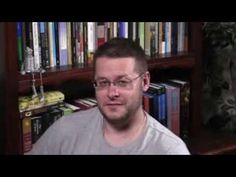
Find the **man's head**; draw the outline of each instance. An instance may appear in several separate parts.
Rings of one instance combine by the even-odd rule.
[[[103,45],[99,47],[94,56],[94,69],[95,67],[94,78],[95,82],[94,83],[96,91],[96,97],[98,102],[98,106],[101,112],[108,122],[118,125],[125,124],[125,122],[129,122],[133,117],[137,117],[141,114],[142,116],[142,103],[143,91],[145,91],[149,88],[150,78],[147,68],[147,64],[145,54],[142,48],[134,42],[128,39],[118,38],[114,38]]]
[[[148,68],[147,65],[146,56],[144,51],[140,45],[130,39],[122,38],[114,38],[112,39],[103,45],[99,47],[98,48],[94,55],[94,65],[95,67],[97,59],[103,57],[116,58],[120,58],[131,57],[135,59],[135,70],[140,73],[142,73],[146,72]],[[94,68],[95,72],[94,73],[96,72],[96,67]]]

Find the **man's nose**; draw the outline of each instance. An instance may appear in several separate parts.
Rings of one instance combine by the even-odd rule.
[[[110,98],[119,96],[119,94],[118,87],[113,83],[112,82],[108,88],[108,95]]]

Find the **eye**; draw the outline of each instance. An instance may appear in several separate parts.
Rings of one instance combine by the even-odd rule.
[[[129,81],[127,80],[118,80],[117,83],[118,86],[122,87],[126,87],[129,83]]]
[[[109,85],[109,81],[105,80],[99,80],[101,81],[97,81],[98,85],[98,86],[103,87],[105,87]]]

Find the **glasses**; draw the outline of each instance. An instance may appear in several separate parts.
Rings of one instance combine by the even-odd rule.
[[[93,83],[94,87],[97,89],[105,89],[109,88],[111,84],[112,84],[117,87],[121,89],[127,89],[131,88],[133,81],[134,81],[139,78],[143,75],[143,73],[141,74],[136,77],[132,79],[125,78],[125,77],[112,82],[113,81],[110,81],[106,79],[95,80]]]

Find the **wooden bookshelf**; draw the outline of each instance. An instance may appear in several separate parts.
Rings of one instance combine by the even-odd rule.
[[[93,68],[91,67],[82,67],[62,66],[64,67],[56,68],[56,67],[48,69],[43,75],[43,81],[45,85],[51,84],[54,85],[59,85],[64,82],[70,79],[71,80],[81,80],[92,81],[93,73]],[[149,70],[156,69],[166,69],[175,67],[176,68],[180,68],[191,69],[195,66],[195,61],[193,55],[187,54],[182,54],[178,55],[170,55],[152,59],[149,60],[148,63]],[[31,74],[27,73],[23,75],[22,74],[18,72],[18,89],[19,93],[21,93],[29,91],[31,86],[31,81],[32,77]],[[36,86],[39,86],[40,82],[39,75],[39,73],[35,73]],[[55,79],[56,77],[61,78],[59,79]]]
[[[185,54],[174,55],[170,55],[170,54],[166,56],[161,57],[152,59],[149,60],[148,63],[149,70],[156,69],[165,69],[174,68],[189,69],[193,69],[195,66],[195,62],[194,55],[187,53],[183,53]]]
[[[17,53],[16,22],[8,22],[6,23],[0,22],[0,53],[1,59],[0,63],[2,71],[1,74],[1,95],[3,95],[3,99],[1,101],[1,107],[3,111],[1,113],[1,122],[2,138],[3,152],[7,154],[23,154],[22,150],[21,127],[19,119],[18,106],[18,96],[23,93],[29,92],[31,88],[31,74],[22,75],[18,72],[17,63]],[[191,100],[190,107],[190,115],[191,119],[190,130],[190,140],[188,144],[190,151],[198,153],[205,152],[202,150],[205,146],[210,146],[214,149],[214,141],[209,141],[213,143],[212,145],[205,143],[204,134],[201,130],[202,124],[202,119],[201,100],[202,96],[201,92],[202,84],[201,78],[202,42],[202,22],[189,22],[189,53],[179,53],[175,55],[170,54],[168,55],[161,55],[148,61],[149,70],[168,70],[175,68],[188,71],[190,80],[191,91],[190,100]],[[49,69],[46,73],[43,74],[44,82],[44,86],[58,86],[69,81],[81,81],[89,83],[93,77],[93,71],[92,67],[86,68],[66,66],[67,67],[53,68]],[[230,151],[235,148],[234,144],[236,144],[236,140],[227,142],[224,148],[231,147]],[[36,85],[39,86],[39,77],[36,73]],[[215,152],[221,152],[216,150],[222,147],[215,146]],[[224,141],[230,136],[226,136],[220,140]],[[203,143],[201,147],[198,143],[202,141]]]
[[[191,137],[189,143],[189,147],[191,151],[192,154],[197,155],[210,155],[229,154],[236,154],[236,134],[220,132],[206,129],[202,127],[201,130],[198,131],[199,134],[196,136]]]
[[[82,68],[78,67],[64,66],[66,67],[54,68],[48,69],[43,75],[43,83],[46,85],[59,85],[68,80],[79,80],[92,81],[93,71],[91,67],[89,68]],[[29,91],[31,88],[31,81],[32,77],[31,74],[27,74],[23,75],[19,73],[18,74],[18,89],[19,93],[23,93]],[[39,73],[35,73],[36,86],[39,86],[40,82],[39,75]],[[55,78],[59,78],[60,79],[55,79]]]

